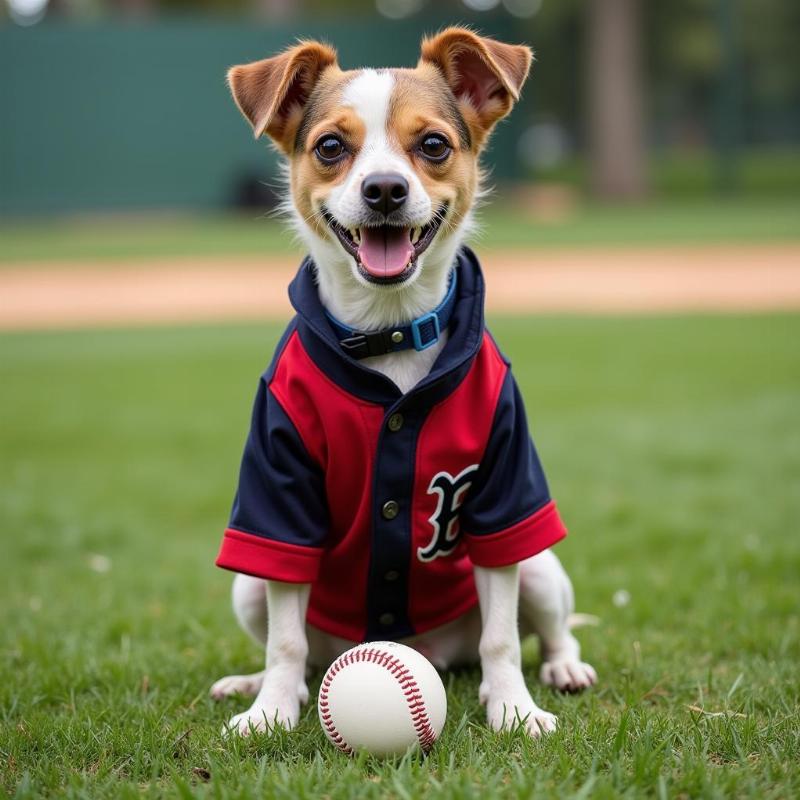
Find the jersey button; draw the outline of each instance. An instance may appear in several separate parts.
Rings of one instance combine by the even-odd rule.
[[[388,427],[391,432],[397,432],[402,428],[404,421],[403,415],[399,413],[393,413],[389,418],[388,423]]]
[[[393,624],[395,620],[395,616],[391,613],[387,612],[380,615],[379,621],[382,626],[389,626]]]
[[[384,576],[384,580],[388,582],[392,582],[396,581],[399,577],[399,572],[395,570],[388,570]]]
[[[382,505],[382,516],[387,520],[392,520],[397,517],[399,510],[399,504],[393,500],[389,500]]]

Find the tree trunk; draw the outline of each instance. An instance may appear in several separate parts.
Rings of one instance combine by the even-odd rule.
[[[631,200],[643,197],[647,192],[647,176],[644,134],[641,50],[641,0],[587,0],[588,68],[587,82],[588,100],[588,127],[591,191],[601,198]]]

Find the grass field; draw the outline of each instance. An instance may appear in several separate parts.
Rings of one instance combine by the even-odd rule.
[[[655,245],[695,243],[785,241],[800,239],[800,203],[796,196],[768,199],[711,199],[677,202],[661,201],[634,207],[579,205],[548,221],[530,215],[502,195],[480,215],[482,231],[478,240],[483,248],[528,248],[584,245]],[[169,214],[119,217],[111,216],[0,224],[0,266],[25,262],[34,264],[51,260],[89,262],[172,257],[285,254],[298,252],[290,234],[276,218],[253,213],[236,216],[182,217]]]
[[[230,502],[255,383],[280,330],[275,327],[222,327],[0,336],[0,543],[0,793],[8,796],[277,798],[698,797],[786,798],[800,796],[800,614],[798,610],[800,483],[800,316],[595,319],[496,319],[493,329],[515,364],[549,480],[572,533],[557,549],[575,582],[579,610],[599,615],[602,625],[579,631],[586,656],[601,673],[598,689],[580,697],[557,696],[536,684],[536,646],[526,646],[526,668],[537,702],[560,715],[561,730],[542,742],[488,732],[476,699],[478,672],[470,670],[446,676],[450,706],[446,732],[431,756],[384,764],[365,758],[352,761],[328,747],[311,705],[294,733],[226,741],[219,728],[245,701],[214,705],[205,694],[212,680],[228,672],[258,669],[261,655],[234,626],[228,604],[230,577],[212,566]]]

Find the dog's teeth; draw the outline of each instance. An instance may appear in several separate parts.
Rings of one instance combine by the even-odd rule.
[[[360,244],[360,233],[357,228],[353,228],[348,230],[353,240],[356,244]]]
[[[420,238],[422,229],[419,227],[412,229],[411,238],[411,243],[416,244]]]

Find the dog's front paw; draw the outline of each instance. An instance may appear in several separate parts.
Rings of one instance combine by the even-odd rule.
[[[253,732],[262,732],[271,731],[280,726],[290,730],[296,725],[299,719],[299,698],[296,703],[283,704],[279,706],[271,706],[255,703],[246,711],[232,717],[225,729],[225,733],[235,733],[246,736]]]
[[[236,733],[246,736],[253,731],[260,732],[272,731],[278,726],[290,730],[296,726],[300,715],[300,705],[308,701],[308,691],[304,684],[293,689],[277,686],[272,687],[265,685],[254,702],[248,710],[234,716],[225,727],[225,733]]]
[[[579,692],[595,684],[597,680],[597,674],[592,666],[575,658],[553,658],[543,663],[540,670],[540,681],[561,691],[570,692]]]
[[[526,690],[513,694],[507,695],[495,694],[490,691],[484,692],[482,686],[481,697],[487,708],[487,722],[494,731],[511,730],[521,726],[534,738],[555,731],[558,717],[538,707]]]

